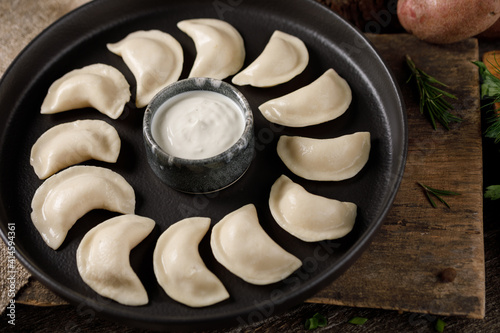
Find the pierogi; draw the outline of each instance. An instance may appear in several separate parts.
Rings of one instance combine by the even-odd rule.
[[[133,189],[123,177],[115,172],[105,168],[92,166],[79,166],[68,168],[46,179],[34,194],[31,205],[32,209],[31,216],[32,221],[42,237],[49,247],[56,249],[62,244],[70,228],[84,215],[94,209],[103,209],[124,214],[133,214],[135,210],[135,194]]]
[[[332,69],[329,69],[320,77],[310,84],[288,94],[268,101],[260,105],[259,109],[264,117],[271,122],[290,127],[303,127],[318,124],[332,120],[342,115],[348,108],[352,99],[352,94],[348,83]]]
[[[270,284],[285,279],[302,265],[301,260],[283,249],[266,233],[259,223],[256,209],[253,204],[248,204],[228,214],[213,227],[211,237],[211,247],[216,260],[234,274],[249,283],[259,285]]]
[[[61,170],[69,166],[92,159],[113,163],[117,161],[120,152],[121,142],[119,135],[115,128],[104,121],[100,120],[78,120],[76,121],[57,125],[44,132],[38,139],[32,147],[30,157],[30,163],[33,167],[35,172],[40,179],[44,179]]]
[[[189,19],[178,22],[177,27],[191,38],[195,44],[196,52],[196,57],[188,77],[206,77],[221,80],[236,73],[242,68],[246,53],[243,39],[238,31],[230,24],[222,20],[205,18],[198,19]]]
[[[139,278],[130,265],[130,251],[146,238],[151,232],[155,225],[155,221],[149,218],[131,214],[117,216],[99,224],[86,233],[79,245],[76,253],[77,267],[80,275],[84,282],[100,295],[114,300],[124,305],[135,306],[145,305],[149,301],[147,293]]]
[[[210,227],[210,218],[200,217],[192,217],[184,219],[173,224],[164,231],[158,240],[154,251],[153,260],[155,275],[159,284],[170,297],[179,302],[192,307],[203,307],[217,303],[229,298],[229,294],[222,283],[205,265],[199,253],[198,248],[200,242]]]
[[[125,63],[133,74],[136,80],[136,106],[140,108],[145,106],[149,103],[156,93],[168,85],[178,80],[182,71],[184,59],[183,50],[179,42],[169,34],[158,30],[140,30],[131,33],[117,43],[107,43],[108,50],[122,57]]]
[[[261,54],[249,65],[244,69],[233,77],[232,83],[240,86],[247,85],[258,87],[269,87],[284,83],[290,80],[299,74],[306,68],[309,61],[309,54],[306,46],[299,38],[278,30],[275,30]]]
[[[296,136],[290,136],[282,135],[278,141],[277,148],[277,153],[285,165],[295,174],[305,179],[321,181],[339,181],[354,177],[364,166],[367,162],[369,157],[371,144],[369,132],[356,132],[356,133],[329,139],[319,139]]]
[[[130,86],[122,73],[112,66],[98,63],[94,64],[70,71],[63,76],[52,83],[42,104],[41,109],[41,114],[50,114],[89,107],[93,108],[113,119],[117,119],[122,113],[126,104],[130,99]]]
[[[285,230],[294,236],[306,242],[313,242],[341,238],[350,232],[354,225],[357,213],[357,206],[353,203],[340,201],[313,194],[308,192],[301,186],[295,183],[284,174],[276,180],[271,189],[269,201],[270,210],[276,222]]]

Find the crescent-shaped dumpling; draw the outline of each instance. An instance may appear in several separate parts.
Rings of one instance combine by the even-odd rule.
[[[308,85],[286,95],[268,101],[259,106],[259,109],[265,118],[271,122],[290,127],[301,127],[319,124],[325,122],[335,119],[344,113],[348,108],[352,99],[352,95],[351,90],[347,82],[332,69],[328,69],[325,73],[313,82]]]
[[[286,176],[284,174],[276,180],[271,189],[269,201],[270,210],[277,223],[285,230],[296,237],[307,242],[313,242],[332,239],[336,239],[344,236],[350,232],[354,225],[357,213],[357,206],[353,203],[340,201],[312,194]]]
[[[295,136],[281,136],[277,145],[277,153],[286,166],[295,174],[305,179],[321,181],[338,181],[347,179],[356,175],[364,166],[368,160],[371,146],[369,132],[356,132],[356,133],[330,139],[318,139]]]
[[[41,114],[51,114],[76,109],[91,107],[108,116],[113,119],[117,119],[122,113],[125,105],[130,99],[130,87],[123,74],[114,67],[104,64],[93,64],[82,68],[73,70],[52,83],[42,104],[41,109]]]
[[[198,217],[184,219],[172,225],[162,233],[157,242],[153,257],[154,271],[159,284],[171,298],[179,302],[192,307],[202,307],[211,305],[227,299],[229,295],[221,281],[207,268],[199,254],[198,247],[200,242],[210,227],[210,218]]]
[[[276,30],[271,37],[261,54],[247,67],[242,71],[233,77],[232,83],[238,85],[251,85],[257,87],[268,87],[277,85],[288,81],[302,72],[306,67],[309,61],[309,53],[303,41],[296,37],[278,30]]]
[[[148,304],[148,295],[142,283],[130,265],[130,251],[148,236],[154,228],[156,221],[145,217],[131,214],[114,217],[99,224],[86,233],[79,245],[76,253],[77,267],[79,273],[84,282],[100,295],[114,300],[124,305],[137,306]]]
[[[184,58],[182,48],[178,41],[169,34],[158,30],[151,30],[147,31],[139,30],[131,33],[119,42],[107,44],[107,48],[112,52],[122,57],[124,62],[129,68],[135,77],[137,86],[136,91],[136,107],[144,107],[149,103],[156,93],[166,86],[178,80],[182,71]]]
[[[302,265],[301,260],[283,249],[266,233],[259,223],[256,209],[253,204],[248,204],[228,214],[213,227],[211,237],[211,247],[216,260],[234,274],[249,283],[260,285],[270,284],[285,279]]]
[[[56,125],[45,132],[40,136],[31,149],[30,163],[33,167],[36,174],[40,179],[44,179],[61,170],[69,166],[91,159],[112,163],[116,162],[120,152],[121,142],[119,135],[115,128],[104,121],[100,120],[78,120],[73,122]]]
[[[35,193],[31,205],[32,209],[31,216],[32,221],[44,240],[51,248],[56,249],[62,244],[69,230],[79,218],[94,209],[104,209],[124,214],[132,214],[135,210],[135,194],[133,189],[125,179],[115,172],[105,168],[92,166],[73,166],[54,175],[45,180]]]
[[[192,68],[188,77],[207,77],[221,80],[236,73],[242,68],[245,57],[245,49],[243,39],[238,31],[230,24],[224,21],[216,19],[191,19],[178,22],[177,27],[189,36],[194,42],[197,54]]]

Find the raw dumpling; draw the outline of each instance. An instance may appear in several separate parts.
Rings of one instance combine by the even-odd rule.
[[[152,219],[132,214],[118,216],[105,221],[92,228],[83,238],[77,249],[76,255],[78,271],[84,282],[100,295],[114,300],[125,305],[136,306],[148,304],[148,295],[142,283],[130,265],[130,251],[148,236],[156,225]]]
[[[136,91],[136,107],[144,107],[149,103],[156,93],[166,86],[178,80],[182,71],[184,58],[182,48],[178,41],[169,34],[158,30],[141,31],[143,30],[128,34],[123,40],[116,43],[107,44],[107,48],[112,52],[122,57],[125,63],[129,68],[135,77],[137,86]]]
[[[94,64],[78,69],[72,70],[54,82],[50,87],[41,107],[41,114],[51,114],[76,109],[91,107],[108,116],[113,119],[117,119],[122,113],[125,105],[130,99],[130,87],[123,74],[113,67],[105,64]]]
[[[307,242],[313,242],[332,239],[336,239],[344,236],[352,230],[356,217],[357,206],[353,203],[340,201],[312,194],[308,192],[301,186],[295,183],[283,174],[273,185],[270,193],[269,204],[272,215],[278,224],[285,230],[296,237]]]
[[[370,132],[358,132],[353,134],[343,136],[331,139],[317,139],[295,136],[281,136],[278,142],[277,149],[277,153],[286,166],[295,174],[299,176],[310,180],[327,181],[338,181],[350,178],[356,175],[364,166],[368,160],[370,151]]]
[[[257,87],[268,87],[277,85],[288,81],[302,72],[307,66],[309,59],[308,51],[305,45],[299,38],[277,30],[273,34],[263,51],[251,64],[242,71],[233,77],[232,83],[240,86],[248,84]]]
[[[69,230],[79,218],[94,209],[104,209],[125,214],[133,214],[135,209],[135,194],[133,189],[122,176],[106,168],[91,166],[73,166],[50,177],[36,190],[31,205],[32,209],[31,216],[32,221],[44,240],[51,248],[56,249],[62,244]]]
[[[182,21],[177,24],[178,28],[192,38],[196,49],[197,54],[192,68],[188,77],[207,77],[221,80],[236,73],[242,68],[245,57],[245,49],[243,39],[238,31],[230,24],[224,21],[216,19],[192,19]]]
[[[351,102],[352,98],[351,90],[347,82],[336,73],[333,69],[329,69],[321,76],[316,80],[308,85],[284,96],[268,101],[259,106],[259,109],[265,118],[271,122],[290,127],[301,127],[318,124],[332,120],[343,114],[348,108]]]
[[[184,219],[170,226],[159,238],[153,256],[154,272],[160,285],[171,298],[179,302],[192,307],[202,307],[212,305],[228,298],[229,294],[221,282],[205,265],[199,254],[198,247],[200,242],[210,227],[210,218],[198,217]]]
[[[286,251],[273,241],[260,225],[258,219],[257,212],[253,204],[248,204],[233,212],[227,215],[214,226],[211,235],[211,247],[216,260],[224,266],[230,271],[247,282],[258,285],[270,284],[284,279],[296,270],[302,265],[301,260]]]
[[[31,149],[30,162],[33,167],[35,172],[40,179],[44,179],[61,170],[69,166],[91,159],[112,163],[116,162],[120,151],[121,143],[120,137],[114,127],[103,121],[99,120],[79,120],[73,122],[57,125],[51,128],[41,135]]]

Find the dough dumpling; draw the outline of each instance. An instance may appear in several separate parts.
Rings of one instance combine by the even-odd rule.
[[[230,24],[221,20],[204,18],[202,19],[191,19],[182,21],[177,24],[178,28],[189,36],[194,42],[197,54],[192,68],[188,77],[206,77],[221,80],[236,73],[242,68],[245,57],[245,49],[243,39],[238,31]]]
[[[184,219],[172,225],[165,230],[157,241],[153,257],[154,271],[159,284],[171,298],[179,302],[192,307],[202,307],[211,305],[226,300],[230,296],[222,283],[205,265],[199,253],[198,248],[200,242],[210,227],[210,218],[198,217]]]
[[[148,304],[148,295],[142,283],[130,265],[130,251],[148,236],[154,228],[155,223],[152,219],[132,214],[118,216],[105,221],[92,228],[83,238],[77,249],[76,255],[78,272],[85,283],[102,296],[107,297],[125,305],[136,306]]]
[[[124,214],[133,214],[135,209],[135,194],[133,189],[125,179],[115,172],[105,168],[92,166],[73,166],[49,177],[35,192],[31,205],[32,209],[31,216],[32,221],[44,240],[51,248],[56,249],[62,244],[69,230],[76,222],[81,217],[93,209],[103,209]]]
[[[45,132],[40,136],[31,149],[30,162],[33,167],[35,172],[40,179],[44,179],[61,170],[69,166],[92,159],[112,163],[116,162],[120,152],[121,142],[120,138],[115,128],[104,121],[100,120],[78,120],[73,122],[56,125]]]
[[[294,236],[306,242],[313,242],[325,240],[341,238],[350,232],[354,225],[357,213],[357,206],[353,203],[340,201],[312,194],[308,192],[301,186],[282,174],[273,185],[270,192],[269,205],[272,214],[277,223],[285,230]]]
[[[276,30],[271,37],[261,54],[247,67],[233,77],[232,83],[240,86],[247,85],[251,85],[257,87],[269,87],[284,83],[290,80],[299,74],[306,68],[309,61],[309,56],[308,51],[304,43],[298,38],[289,34]]]
[[[281,97],[274,99],[268,101],[259,106],[259,110],[268,121],[282,125],[292,127],[301,127],[319,124],[325,122],[332,120],[342,115],[348,108],[352,99],[352,95],[351,90],[347,82],[336,73],[333,69],[329,69],[321,76],[313,82],[308,85]]]
[[[168,85],[178,80],[182,71],[184,58],[182,48],[178,41],[169,34],[158,30],[152,30],[146,31],[140,30],[129,34],[119,42],[107,44],[107,48],[112,52],[122,57],[125,63],[129,68],[135,77],[137,86],[136,91],[136,107],[144,107],[149,103],[156,93]]]
[[[287,167],[295,174],[305,179],[321,181],[338,181],[347,179],[356,175],[364,166],[368,160],[370,151],[370,132],[356,132],[356,133],[330,139],[318,139],[295,136],[288,136],[282,135],[278,141],[277,150],[278,155]]]
[[[93,64],[82,68],[73,70],[52,83],[42,104],[41,109],[41,114],[51,114],[76,109],[91,107],[108,116],[113,119],[117,119],[122,114],[125,105],[130,99],[130,87],[123,74],[114,67],[104,64]]]
[[[216,260],[234,274],[249,283],[260,285],[270,284],[285,279],[302,265],[301,260],[286,251],[273,241],[259,224],[257,213],[254,204],[248,204],[227,215],[212,228],[211,247]]]

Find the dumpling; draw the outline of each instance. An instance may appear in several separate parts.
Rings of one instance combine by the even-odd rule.
[[[45,132],[40,136],[31,149],[30,163],[33,167],[35,172],[40,179],[44,179],[61,170],[69,166],[91,159],[112,163],[116,162],[120,152],[121,142],[120,137],[114,127],[103,121],[99,120],[78,120],[73,122],[56,125]]]
[[[81,68],[72,70],[51,84],[41,107],[41,114],[51,114],[76,109],[91,107],[108,116],[113,119],[117,119],[122,114],[125,105],[130,99],[130,87],[123,74],[114,67],[104,64],[94,64]]]
[[[309,61],[309,56],[308,51],[304,43],[298,38],[289,34],[276,30],[271,37],[261,54],[247,67],[242,71],[233,77],[232,83],[238,85],[251,85],[257,87],[268,87],[277,85],[288,81],[302,72],[306,67]]]
[[[179,302],[192,307],[203,307],[217,303],[229,298],[229,294],[221,282],[205,265],[199,253],[198,248],[200,242],[210,227],[210,218],[198,217],[184,219],[170,226],[160,237],[157,242],[153,257],[154,271],[159,284],[171,298]]]
[[[76,253],[77,267],[79,273],[84,282],[100,295],[114,300],[124,305],[137,306],[148,304],[148,295],[142,283],[130,265],[130,251],[148,236],[154,228],[156,221],[145,217],[131,214],[118,216],[107,220],[99,224],[86,233],[79,245]]]
[[[242,68],[245,57],[245,49],[243,39],[238,31],[230,24],[222,20],[205,18],[203,19],[191,19],[178,22],[177,27],[191,38],[194,42],[197,54],[192,68],[188,77],[207,77],[221,80],[236,73]]]
[[[31,216],[32,221],[44,240],[51,248],[56,249],[62,244],[69,230],[79,218],[94,209],[104,209],[124,214],[133,214],[135,209],[135,194],[133,189],[127,181],[117,173],[105,168],[92,166],[73,166],[50,177],[36,190],[31,205],[32,209]]]
[[[313,242],[332,239],[336,239],[344,236],[350,232],[354,225],[357,213],[357,206],[353,203],[340,201],[312,194],[283,174],[276,180],[271,189],[269,201],[270,210],[277,223],[285,230],[296,237],[307,242]]]
[[[301,260],[281,248],[264,230],[259,223],[256,209],[253,204],[248,204],[227,215],[213,227],[211,237],[211,247],[216,260],[234,274],[249,283],[260,285],[270,284],[285,279],[302,265]]]
[[[368,160],[371,146],[369,132],[356,132],[356,133],[330,139],[318,139],[295,136],[281,136],[277,145],[277,153],[286,166],[295,174],[305,179],[321,181],[338,181],[347,179],[356,175],[364,166]]]
[[[301,127],[319,124],[325,122],[335,119],[344,113],[348,108],[352,99],[352,95],[351,90],[347,82],[332,69],[328,69],[325,73],[313,82],[308,85],[286,95],[268,101],[259,106],[259,109],[265,118],[271,122],[290,127]]]
[[[183,50],[179,42],[169,34],[158,30],[154,30],[144,31],[143,30],[133,32],[117,43],[108,43],[107,48],[112,52],[122,57],[125,63],[129,68],[135,77],[137,86],[136,91],[136,107],[144,107],[149,103],[156,93],[166,86],[178,80],[182,71],[184,58],[183,54]]]

